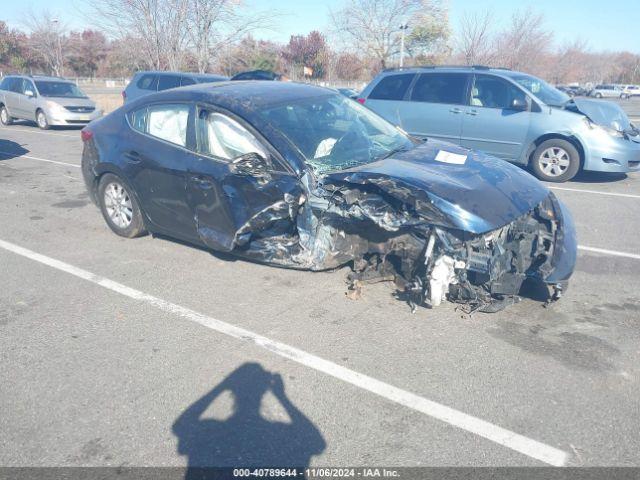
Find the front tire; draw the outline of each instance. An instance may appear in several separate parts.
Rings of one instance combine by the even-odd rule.
[[[38,110],[36,113],[36,122],[39,128],[43,130],[48,130],[50,127],[46,115],[43,110]]]
[[[534,173],[540,180],[559,183],[567,181],[574,177],[578,172],[580,168],[580,155],[575,146],[566,140],[558,139],[550,139],[540,144],[536,149],[533,154],[531,162],[531,166]]]
[[[0,121],[3,125],[8,126],[13,124],[13,117],[10,116],[8,111],[6,107],[3,105],[0,109]]]
[[[105,174],[101,179],[98,188],[98,196],[101,212],[107,224],[113,232],[120,236],[127,238],[134,238],[142,235],[146,233],[141,211],[137,201],[130,188],[121,178],[113,174]]]

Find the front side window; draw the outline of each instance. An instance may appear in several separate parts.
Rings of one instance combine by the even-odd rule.
[[[416,74],[399,74],[397,75],[390,75],[383,78],[380,81],[373,89],[369,96],[370,99],[385,100],[402,100],[413,79]]]
[[[466,74],[456,73],[428,73],[421,75],[413,88],[411,100],[416,101],[433,103],[454,104],[460,105],[465,103],[468,77]]]
[[[153,105],[139,109],[128,114],[129,123],[133,129],[139,131],[180,146],[186,146],[189,112],[190,106],[182,104],[174,105]]]
[[[257,153],[267,159],[267,154],[260,142],[256,137],[239,123],[233,119],[221,113],[202,109],[199,114],[197,122],[199,151],[204,154],[227,160],[231,160],[249,153]]]
[[[513,101],[517,99],[526,102],[526,95],[517,87],[499,78],[490,76],[482,75],[476,77],[474,85],[471,92],[471,105],[482,107],[502,109],[512,109]]]
[[[30,81],[25,79],[24,82],[23,87],[25,95],[27,91],[31,91],[34,95],[36,93],[35,88],[33,82]]]
[[[395,152],[412,148],[415,144],[409,137],[384,119],[363,106],[339,94],[288,101],[274,106],[261,109],[259,113],[263,119],[277,129],[295,146],[305,159],[306,164],[319,174],[346,169],[373,162],[387,157]]]
[[[192,85],[196,83],[195,80],[189,77],[181,77],[181,86],[185,86]]]
[[[169,89],[179,87],[181,82],[180,77],[175,75],[160,75],[158,86],[158,90],[160,91]]]
[[[46,81],[36,81],[36,86],[40,95],[47,97],[81,98],[89,98],[73,83],[68,82]]]

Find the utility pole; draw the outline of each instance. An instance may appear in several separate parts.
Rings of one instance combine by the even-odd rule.
[[[404,23],[399,26],[399,27],[401,31],[401,47],[400,54],[399,67],[401,68],[403,67],[403,63],[405,46],[405,32],[408,28],[408,23]]]
[[[59,20],[55,17],[51,22],[56,26],[57,48],[57,54],[58,72],[56,72],[58,76],[63,76],[63,62],[62,53],[61,38],[59,28]]]

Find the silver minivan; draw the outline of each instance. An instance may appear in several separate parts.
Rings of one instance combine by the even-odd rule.
[[[80,89],[73,81],[58,77],[11,75],[5,77],[0,84],[0,120],[3,125],[10,125],[16,119],[35,121],[41,129],[47,129],[51,126],[83,126],[102,116],[103,112]]]

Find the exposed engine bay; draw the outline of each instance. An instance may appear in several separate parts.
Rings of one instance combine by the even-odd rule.
[[[314,270],[327,270],[350,264],[353,270],[348,279],[350,291],[359,293],[367,282],[394,281],[398,289],[398,297],[406,300],[414,311],[419,306],[436,307],[446,300],[463,305],[466,311],[495,312],[519,300],[518,294],[526,278],[543,279],[551,270],[557,226],[553,205],[548,197],[530,211],[504,226],[482,234],[475,234],[458,229],[426,198],[420,198],[397,182],[381,179],[363,185],[326,179],[311,190],[310,196],[286,194],[284,201],[262,212],[247,224],[235,253],[263,262],[289,267]],[[562,290],[558,285],[553,297],[558,297]]]

